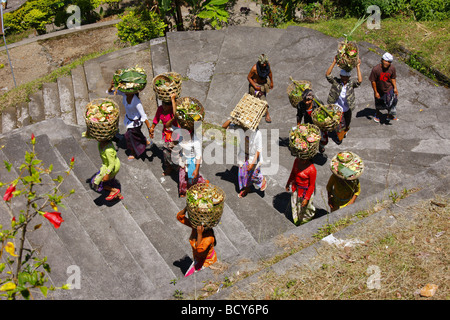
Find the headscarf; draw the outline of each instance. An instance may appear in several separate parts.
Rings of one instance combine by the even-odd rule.
[[[302,95],[302,99],[304,100],[308,99],[312,99],[313,101],[314,97],[314,94],[312,90],[311,89],[307,89],[303,91]]]
[[[388,62],[392,62],[393,61],[393,57],[390,53],[386,52],[382,57],[382,59]]]
[[[258,76],[263,79],[266,79],[268,76],[270,72],[270,67],[268,63],[268,59],[266,55],[265,54],[261,54],[258,59],[258,63],[256,64]],[[266,66],[263,66],[263,64],[266,64]]]

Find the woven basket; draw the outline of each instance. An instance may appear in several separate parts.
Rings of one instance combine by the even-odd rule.
[[[323,105],[324,108],[330,112],[336,113],[335,114],[334,118],[327,117],[325,121],[321,122],[317,120],[319,113],[323,112],[320,107],[313,110],[311,114],[312,120],[313,122],[320,130],[329,132],[337,129],[341,120],[343,114],[342,111],[341,107],[335,104],[330,104],[326,105]]]
[[[182,79],[180,74],[173,72],[168,72],[155,76],[152,82],[153,88],[156,94],[159,99],[165,102],[171,102],[171,95],[175,93],[177,98],[180,96],[181,92]],[[163,80],[169,83],[169,85],[161,86],[156,86],[156,80]],[[171,76],[172,80],[169,78]]]
[[[186,130],[192,131],[194,128],[195,121],[191,119],[184,119],[177,111],[176,119],[177,117],[177,121],[181,128],[188,129]],[[189,102],[193,102],[199,106],[200,108],[200,113],[202,117],[202,122],[206,114],[205,113],[204,108],[200,102],[196,99],[191,97],[184,97],[176,99],[176,105],[177,107],[182,104],[183,101],[189,100]]]
[[[350,154],[350,158],[348,160],[344,161],[343,161],[337,158],[340,153],[339,153],[337,154],[331,159],[330,164],[330,168],[333,173],[334,174],[340,178],[349,181],[358,179],[362,174],[365,168],[363,160],[356,154],[352,152],[348,151],[343,151],[345,152],[340,152],[346,154]],[[354,165],[356,164],[358,168],[355,172],[355,174],[349,177],[345,177],[339,170],[337,170],[339,164],[348,168],[351,168],[352,163]]]
[[[309,148],[305,150],[297,148],[296,149],[294,142],[289,137],[289,151],[290,149],[292,155],[301,159],[310,159],[314,157],[318,152],[319,150],[320,138],[316,141],[312,143],[308,143]],[[316,126],[312,124],[300,124],[308,129],[308,131],[312,132],[316,134],[320,137],[320,129]]]
[[[348,41],[348,42],[343,41],[339,43],[338,48],[336,60],[336,63],[340,68],[345,70],[349,72],[350,71],[357,66],[359,58],[359,50],[357,45],[356,42],[352,41]],[[340,53],[339,49],[340,50],[343,45],[351,46],[355,48],[357,53],[356,54],[356,55],[351,57],[344,53]]]
[[[186,202],[188,217],[190,221],[192,226],[195,228],[202,225],[206,228],[212,228],[218,225],[220,221],[223,212],[223,208],[225,200],[225,195],[224,191],[220,188],[216,186],[212,185],[208,183],[198,183],[189,188],[186,195]],[[189,199],[192,195],[196,193],[205,196],[205,193],[215,192],[221,200],[216,204],[212,205],[212,207],[208,208],[204,208],[200,206],[189,201]]]
[[[294,92],[294,90],[297,86],[297,84],[305,85],[309,85],[309,88],[311,88],[311,84],[312,85],[310,81],[302,80],[292,80],[295,81],[291,83],[287,88],[287,93],[289,98],[290,104],[291,102],[292,107],[297,108],[298,103],[301,101],[302,101],[302,95],[297,95],[293,94]]]
[[[109,99],[99,98],[93,100],[86,105],[84,115],[85,120],[87,128],[87,136],[94,138],[99,141],[108,141],[112,139],[115,135],[119,129],[119,107],[115,101]],[[90,106],[95,105],[99,105],[104,102],[110,102],[114,107],[117,114],[116,118],[111,122],[94,122],[87,118],[87,112]]]
[[[142,83],[136,87],[131,89],[132,88],[128,89],[120,87],[119,86],[120,82],[121,84],[120,76],[117,74],[122,70],[117,70],[113,77],[114,83],[115,88],[116,86],[116,92],[118,90],[125,93],[131,93],[135,94],[145,89],[145,88],[147,84],[147,76],[145,73],[145,71],[139,72],[145,80],[145,83]],[[121,82],[124,84],[127,82]]]
[[[231,122],[235,124],[243,127],[248,129],[255,130],[258,126],[262,118],[265,114],[267,110],[268,106],[267,102],[253,96],[247,93],[246,92],[239,102],[230,114],[231,118]]]

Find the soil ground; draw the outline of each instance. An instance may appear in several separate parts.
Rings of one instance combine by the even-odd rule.
[[[75,33],[61,37],[39,41],[21,46],[10,48],[9,53],[13,67],[15,80],[17,86],[26,83],[43,76],[64,65],[66,65],[83,56],[112,49],[118,49],[122,47],[117,36],[117,30],[115,26],[111,26],[82,32]],[[256,13],[258,10],[255,3],[251,0],[239,0],[235,2],[230,19],[233,24],[256,26],[260,26],[256,19]],[[14,81],[9,64],[6,50],[0,53],[0,95],[14,88]],[[249,14],[245,16],[240,14],[240,8],[244,6],[251,9]],[[101,21],[117,19],[117,16],[111,16]],[[183,9],[183,17],[187,16],[188,12]]]

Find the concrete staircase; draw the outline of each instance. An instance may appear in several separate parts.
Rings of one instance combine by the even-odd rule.
[[[447,88],[439,87],[402,63],[396,62],[400,95],[398,110],[400,121],[387,125],[377,124],[369,119],[373,112],[373,96],[367,79],[372,66],[379,62],[381,50],[366,43],[359,43],[364,81],[361,87],[356,89],[357,105],[348,136],[339,147],[330,139],[325,156],[318,155],[314,159],[318,173],[314,204],[317,209],[317,218],[297,228],[291,221],[289,195],[284,188],[294,160],[284,142],[291,127],[295,125],[296,110],[289,104],[286,89],[290,82],[289,78],[310,80],[317,96],[324,101],[330,89],[324,75],[336,49],[337,40],[310,29],[295,27],[276,29],[232,27],[219,31],[175,32],[147,43],[117,51],[89,61],[73,70],[71,76],[58,79],[56,83],[44,84],[42,90],[31,95],[29,101],[3,111],[0,141],[0,160],[14,163],[13,171],[0,170],[0,180],[4,182],[13,179],[26,151],[31,133],[36,136],[38,157],[47,165],[54,164],[53,177],[66,171],[71,158],[75,157],[75,167],[62,186],[64,193],[75,188],[75,193],[64,200],[66,207],[62,212],[65,221],[59,230],[49,225],[30,235],[27,243],[49,259],[52,269],[49,280],[58,287],[70,277],[70,266],[79,266],[82,288],[54,293],[53,299],[171,299],[175,290],[189,293],[202,286],[202,281],[223,280],[225,275],[254,266],[258,261],[284,252],[276,243],[277,236],[295,234],[301,239],[310,237],[324,224],[342,218],[388,197],[390,190],[401,190],[408,185],[430,186],[447,177],[450,149],[448,124],[450,95]],[[138,64],[155,75],[170,70],[178,72],[184,77],[181,95],[199,98],[206,110],[206,122],[221,125],[248,88],[247,74],[261,52],[267,54],[273,70],[275,87],[268,95],[272,124],[261,123],[260,128],[267,129],[267,141],[272,141],[265,155],[269,165],[279,165],[276,174],[268,175],[268,188],[264,193],[255,192],[242,199],[237,198],[237,166],[233,163],[202,164],[201,173],[214,184],[221,186],[228,195],[222,219],[216,230],[218,258],[229,268],[219,276],[210,268],[183,280],[183,273],[191,263],[191,251],[188,241],[190,230],[176,220],[176,213],[184,207],[185,200],[177,197],[177,177],[162,177],[161,125],[157,126],[154,143],[143,160],[127,162],[122,140],[116,144],[122,165],[118,176],[125,199],[119,202],[107,203],[102,195],[91,190],[88,182],[101,165],[96,142],[80,137],[85,128],[82,113],[87,102],[98,97],[105,97],[112,75],[116,69]],[[361,180],[362,192],[356,204],[327,216],[326,187],[330,174],[328,158],[345,148],[363,156],[366,168]],[[155,114],[157,102],[150,84],[140,95],[149,118]],[[1,223],[7,222],[6,210],[1,202]],[[204,149],[216,143],[204,137]],[[296,263],[292,257],[279,264]],[[121,99],[111,96],[123,107]],[[119,133],[125,133],[122,124]]]

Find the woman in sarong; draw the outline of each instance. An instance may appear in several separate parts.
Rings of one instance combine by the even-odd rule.
[[[175,103],[176,94],[171,95],[171,102],[163,101],[161,106],[159,106],[154,117],[152,125],[149,131],[150,138],[154,139],[154,130],[157,124],[161,121],[163,125],[162,139],[164,140],[163,149],[163,176],[170,175],[170,174],[176,165],[172,160],[172,152],[175,143],[172,138],[173,129],[179,127],[176,119],[174,116],[173,110],[176,108]]]
[[[92,181],[92,185],[95,190],[100,191],[104,189],[111,192],[109,194],[105,199],[109,201],[113,200],[117,198],[121,200],[123,197],[119,188],[119,185],[115,178],[120,169],[120,161],[118,157],[112,141],[98,141],[98,148],[102,162],[102,165],[100,170],[97,174]]]
[[[315,211],[315,207],[313,206],[313,202],[317,172],[314,165],[310,159],[304,159],[296,158],[293,165],[289,178],[286,184],[286,191],[292,191],[291,198],[291,202],[293,221],[297,226],[313,218]]]
[[[128,160],[133,160],[140,157],[144,152],[146,148],[150,143],[144,135],[141,129],[144,122],[150,132],[150,123],[144,110],[141,102],[139,98],[139,93],[124,93],[119,90],[114,90],[114,81],[112,81],[107,93],[111,95],[116,94],[123,96],[123,103],[126,113],[124,120],[124,125],[126,126],[127,130],[125,134],[125,138],[127,146],[127,150],[129,153]]]
[[[360,187],[360,183],[358,179],[352,180],[345,180],[339,177],[334,174],[332,174],[327,184],[328,203],[332,212],[344,207],[353,204],[356,200],[361,191]]]
[[[208,267],[213,264],[217,261],[217,255],[215,251],[215,246],[217,245],[215,236],[212,228],[206,229],[202,226],[199,226],[196,228],[193,227],[188,217],[186,217],[186,208],[177,213],[177,220],[188,227],[192,228],[192,231],[189,240],[192,249],[194,261],[192,265],[186,273],[185,276],[186,277],[196,272]]]

